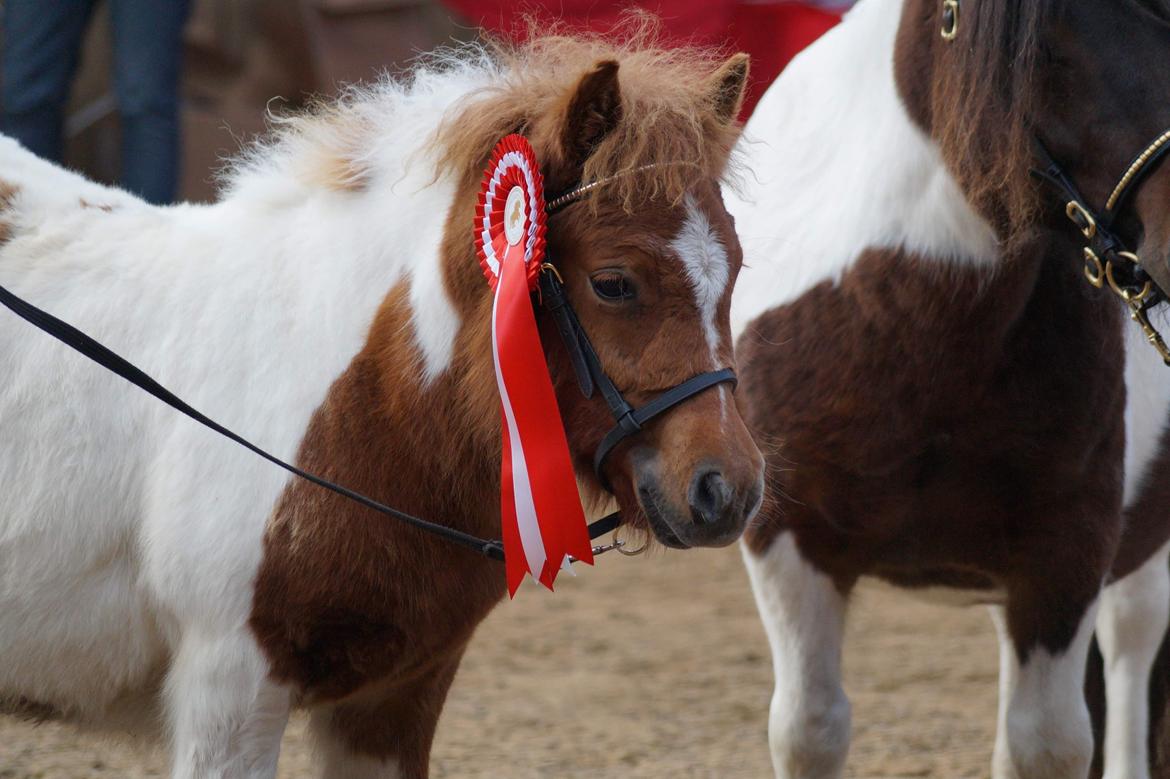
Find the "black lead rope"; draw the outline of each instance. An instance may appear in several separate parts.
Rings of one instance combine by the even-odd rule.
[[[301,469],[273,455],[198,411],[133,364],[81,331],[22,299],[0,285],[0,303],[31,324],[197,422],[242,446],[275,465],[299,477],[380,513],[397,519],[418,529],[466,547],[495,560],[504,561],[504,549],[501,541],[480,538],[448,526],[438,524],[390,507],[359,493]],[[590,524],[588,530],[592,540],[617,528],[620,523],[620,513],[614,512]]]

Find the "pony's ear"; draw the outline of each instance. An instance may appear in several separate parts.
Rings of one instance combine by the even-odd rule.
[[[742,108],[750,69],[750,56],[745,53],[737,53],[724,62],[710,78],[708,88],[716,119],[723,124],[729,124],[736,119]]]
[[[571,169],[580,170],[598,143],[617,126],[622,117],[622,103],[618,78],[619,62],[607,59],[596,64],[593,70],[582,77],[569,101],[562,127],[561,143],[565,162]]]

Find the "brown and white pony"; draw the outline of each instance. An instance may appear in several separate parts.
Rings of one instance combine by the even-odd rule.
[[[472,224],[481,173],[498,138],[517,131],[532,140],[551,193],[585,182],[608,181],[549,218],[550,253],[607,374],[635,405],[697,373],[733,365],[728,308],[742,256],[719,190],[735,139],[747,59],[552,36],[513,50],[468,49],[434,58],[401,81],[356,90],[313,114],[282,120],[276,135],[234,164],[219,203],[156,208],[40,161],[9,140],[0,139],[0,283],[107,343],[197,407],[281,457],[397,508],[485,537],[499,536],[499,412],[490,345],[490,293],[475,258]],[[474,629],[505,592],[502,565],[300,482],[175,413],[7,314],[0,327],[0,710],[67,718],[103,728],[143,730],[160,721],[170,741],[173,777],[273,777],[289,707],[308,706],[326,777],[425,777],[433,733],[447,691]],[[676,407],[609,457],[606,473],[627,524],[668,530],[672,546],[730,544],[759,504],[764,463],[723,384]],[[612,422],[604,401],[582,397],[554,324],[538,309],[538,323],[586,499],[602,500],[590,457]]]
[[[992,773],[995,778],[1074,779],[1088,773],[1094,742],[1083,694],[1086,655],[1096,626],[1104,657],[1109,710],[1103,746],[1108,779],[1148,778],[1146,692],[1150,667],[1170,616],[1166,542],[1170,535],[1170,446],[1162,435],[1170,408],[1170,376],[1108,291],[1089,287],[1082,274],[1082,238],[1059,201],[1031,178],[1034,135],[1064,164],[1092,204],[1102,205],[1133,156],[1170,125],[1170,5],[1163,0],[1028,0],[862,0],[839,27],[795,61],[766,95],[746,128],[743,150],[758,182],[748,198],[730,201],[746,260],[732,310],[741,367],[741,404],[769,455],[770,501],[745,537],[744,555],[773,652],[776,683],[768,729],[777,777],[840,777],[850,738],[850,706],[841,686],[841,642],[849,594],[863,576],[962,602],[989,603],[1001,638],[1000,710]],[[1170,174],[1163,169],[1148,180],[1117,229],[1143,256],[1159,262],[1170,248]],[[952,41],[940,34],[957,8],[958,23]]]

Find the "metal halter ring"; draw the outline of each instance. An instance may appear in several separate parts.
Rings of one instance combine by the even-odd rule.
[[[615,549],[624,556],[636,556],[644,553],[647,549],[649,545],[648,539],[641,547],[633,550],[629,550],[625,548],[626,545],[624,541],[620,541],[617,537],[621,527],[617,528],[613,533]]]
[[[1067,203],[1066,208],[1066,214],[1071,221],[1079,228],[1086,239],[1091,239],[1095,237],[1097,230],[1097,225],[1094,218],[1085,207],[1081,205],[1078,201],[1072,200]]]
[[[945,40],[950,41],[955,39],[958,33],[959,23],[959,0],[944,0],[943,7],[943,19],[941,33],[941,37]]]
[[[1113,272],[1113,263],[1108,261],[1105,265],[1106,277],[1111,289],[1126,302],[1132,305],[1142,303],[1152,292],[1153,286],[1151,281],[1146,281],[1140,292],[1136,293],[1128,289],[1122,288],[1116,283]]]
[[[1099,289],[1103,287],[1105,280],[1105,269],[1102,264],[1100,259],[1090,247],[1084,247],[1084,253],[1085,265],[1083,270],[1085,277],[1091,285]]]

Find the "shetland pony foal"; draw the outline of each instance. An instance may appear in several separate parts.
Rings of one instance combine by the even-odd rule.
[[[1081,235],[1064,215],[1064,204],[1030,180],[1035,135],[1065,164],[1092,204],[1102,204],[1133,156],[1170,125],[1170,76],[1162,65],[1170,43],[1170,4],[1165,1],[962,0],[953,42],[940,36],[948,8],[942,0],[862,0],[842,24],[801,56],[767,93],[750,122],[744,150],[761,181],[756,202],[731,201],[747,259],[734,307],[744,397],[752,426],[779,447],[770,470],[775,501],[745,537],[745,556],[773,652],[776,683],[768,732],[777,776],[823,779],[842,776],[850,733],[850,708],[840,683],[841,644],[848,595],[860,577],[876,577],[918,592],[992,605],[1001,642],[999,731],[991,772],[996,779],[1085,779],[1094,745],[1083,693],[1086,655],[1095,625],[1106,661],[1105,773],[1109,779],[1148,778],[1146,739],[1149,666],[1166,630],[1170,592],[1165,544],[1170,536],[1170,448],[1163,433],[1170,411],[1170,376],[1135,325],[1124,324],[1111,293],[1090,288],[1081,272]],[[1165,165],[1146,182],[1119,230],[1149,263],[1161,263],[1170,245],[1170,170]],[[788,206],[797,200],[818,205],[796,212]]]
[[[10,142],[1,143],[0,280],[97,337],[196,405],[280,456],[389,504],[484,537],[499,534],[499,415],[490,344],[490,294],[474,256],[472,221],[481,172],[497,139],[512,131],[527,134],[543,163],[548,191],[617,176],[550,220],[550,252],[610,377],[636,403],[697,373],[732,364],[728,311],[741,253],[718,189],[734,140],[747,63],[572,39],[544,39],[493,58],[475,51],[417,71],[408,87],[389,83],[285,124],[275,139],[237,163],[221,203],[158,209],[39,161]],[[139,729],[160,714],[170,736],[174,777],[272,777],[289,706],[309,706],[326,777],[423,777],[441,706],[473,629],[504,592],[503,566],[295,480],[161,405],[9,315],[0,319],[0,696],[7,710],[59,715],[100,726]],[[763,463],[724,384],[681,405],[610,458],[607,472],[626,520],[664,530],[672,546],[730,544],[760,502]],[[600,495],[588,463],[611,419],[602,400],[581,398],[554,323],[537,314],[573,454],[589,494]]]

